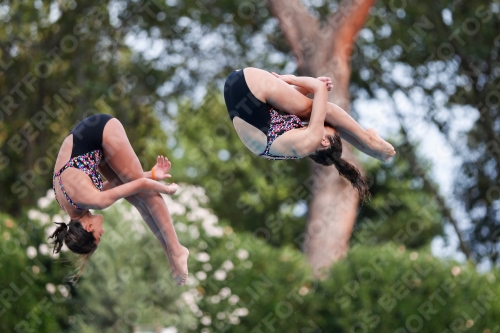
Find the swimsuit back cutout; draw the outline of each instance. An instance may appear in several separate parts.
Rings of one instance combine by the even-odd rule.
[[[292,115],[288,114],[284,115],[279,114],[275,109],[269,106],[269,110],[271,119],[271,123],[270,128],[267,134],[267,143],[265,151],[258,156],[260,156],[272,160],[299,159],[299,157],[293,156],[279,156],[271,154],[269,151],[272,144],[278,137],[289,131],[293,129],[300,128],[304,127],[303,123],[296,115]]]
[[[61,208],[63,208],[57,198],[55,187],[55,180],[57,176],[61,190],[65,196],[66,200],[74,207],[79,210],[84,210],[74,202],[71,199],[66,192],[62,183],[61,174],[67,169],[71,167],[76,168],[88,175],[91,179],[95,187],[100,191],[102,191],[103,182],[100,174],[97,170],[100,162],[102,158],[103,154],[101,150],[94,150],[94,151],[81,155],[71,158],[58,172],[53,174],[53,187],[54,193],[56,200]]]

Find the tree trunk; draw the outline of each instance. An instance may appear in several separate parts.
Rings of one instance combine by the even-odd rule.
[[[365,20],[375,0],[344,0],[340,2],[338,11],[331,14],[326,22],[321,25],[319,21],[311,16],[300,0],[269,0],[269,7],[274,16],[279,20],[281,28],[288,43],[297,60],[299,75],[316,77],[321,76],[328,76],[332,78],[333,88],[329,95],[329,100],[349,112],[349,81],[351,72],[349,61],[355,39]],[[326,270],[336,261],[340,259],[346,254],[356,216],[359,199],[357,193],[345,179],[341,178],[334,167],[325,167],[312,162],[313,183],[313,197],[309,209],[309,217],[303,249],[316,276],[323,277]],[[343,158],[360,167],[352,153],[350,145],[343,141]]]

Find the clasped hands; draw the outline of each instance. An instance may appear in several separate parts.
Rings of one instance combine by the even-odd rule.
[[[273,75],[278,78],[289,84],[291,84],[291,83],[296,76],[294,75],[289,74],[281,75],[274,72],[272,72]],[[316,79],[326,84],[328,92],[329,91],[333,88],[333,86],[332,81],[330,77],[320,76],[322,77],[317,77]]]

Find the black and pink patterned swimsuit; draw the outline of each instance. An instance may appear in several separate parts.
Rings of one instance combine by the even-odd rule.
[[[294,159],[298,159],[298,157],[292,156],[279,156],[271,154],[269,151],[272,144],[278,137],[287,132],[293,129],[300,128],[304,127],[303,123],[297,116],[293,115],[282,115],[277,112],[273,107],[269,107],[270,115],[271,116],[270,127],[266,135],[267,137],[267,143],[265,151],[258,156],[268,159],[275,160]]]
[[[69,134],[73,134],[73,146],[71,158],[59,171],[53,174],[53,186],[54,194],[58,203],[62,207],[57,198],[55,187],[55,181],[57,177],[62,192],[65,196],[66,200],[74,207],[79,210],[84,210],[80,206],[71,199],[66,192],[62,183],[61,175],[67,168],[76,168],[88,175],[97,189],[102,192],[103,181],[98,171],[98,167],[103,157],[102,139],[105,124],[114,117],[104,114],[98,114],[85,119],[76,126]]]
[[[61,177],[62,172],[71,167],[76,168],[88,175],[91,179],[94,185],[98,190],[102,191],[103,182],[100,174],[97,170],[99,164],[102,158],[103,154],[101,150],[96,150],[86,154],[73,157],[56,173],[53,174],[53,187],[55,198],[62,209],[62,207],[58,200],[56,195],[55,184],[55,179],[58,178],[59,183],[61,190],[65,196],[66,200],[74,207],[79,210],[84,210],[79,206],[69,197],[64,188]]]
[[[293,159],[297,159],[300,157],[292,156],[279,156],[271,154],[269,151],[272,144],[277,138],[286,132],[296,128],[300,128],[304,127],[302,122],[296,115],[282,115],[270,105],[257,99],[249,89],[245,79],[243,70],[236,70],[231,73],[226,80],[224,88],[224,96],[229,115],[232,121],[234,117],[238,117],[258,129],[266,135],[267,139],[267,143],[265,151],[257,156],[274,160]]]

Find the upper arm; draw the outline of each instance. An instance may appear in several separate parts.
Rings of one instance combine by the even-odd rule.
[[[323,135],[323,131],[316,130],[308,128],[304,130],[297,133],[296,137],[292,146],[292,148],[295,152],[295,155],[301,158],[305,157],[309,155],[314,152],[321,142]]]
[[[327,103],[327,89],[325,85],[316,89],[313,101],[312,109],[308,127],[304,130],[298,132],[293,147],[297,154],[297,156],[304,157],[314,152],[319,145],[323,137]]]
[[[309,90],[303,87],[299,86],[292,85],[293,88],[302,94],[306,96],[307,96],[311,94],[313,93]]]
[[[326,86],[322,86],[316,90],[315,93],[312,105],[311,115],[309,121],[308,130],[315,132],[319,132],[323,133],[325,120],[326,116],[327,100],[327,90]]]
[[[102,192],[96,189],[95,191],[86,192],[82,195],[79,201],[79,205],[87,209],[92,209],[101,210],[106,208],[110,206],[119,199],[114,195],[113,191],[116,187],[109,190],[102,191]]]

